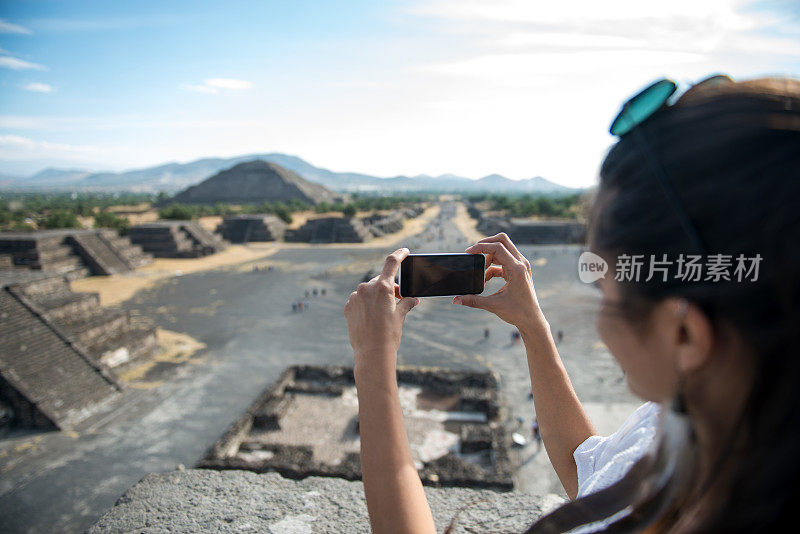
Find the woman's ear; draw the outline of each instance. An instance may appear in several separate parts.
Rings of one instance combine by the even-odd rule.
[[[676,361],[678,371],[683,374],[693,373],[708,363],[711,357],[714,341],[714,328],[708,316],[697,306],[684,299],[671,299],[670,307],[674,307],[676,324],[675,331],[675,341],[677,350]]]

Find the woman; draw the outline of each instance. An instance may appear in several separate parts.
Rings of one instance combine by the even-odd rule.
[[[589,247],[609,264],[609,275],[599,281],[601,301],[596,330],[626,374],[630,390],[647,401],[611,439],[598,437],[574,392],[537,299],[530,264],[505,234],[485,238],[466,250],[486,255],[486,278],[502,277],[506,283],[495,295],[454,297],[453,303],[488,310],[520,330],[526,349],[536,413],[546,450],[569,497],[574,500],[533,525],[529,532],[562,532],[584,525],[579,531],[636,532],[773,532],[795,514],[800,474],[800,246],[800,81],[787,79],[767,79],[738,82],[717,75],[691,88],[671,106],[667,102],[669,83],[655,84],[626,104],[611,131],[621,136],[605,158],[590,221]],[[408,251],[402,248],[388,257],[381,275],[357,288],[345,306],[359,397],[363,479],[374,532],[435,532],[432,517],[410,455],[397,394],[395,368],[404,317],[419,300],[399,297],[393,276]],[[631,258],[659,259],[661,270],[632,277]],[[706,269],[699,278],[687,273],[695,255]],[[744,270],[733,269],[741,258],[751,260]],[[725,260],[730,269],[720,276]]]

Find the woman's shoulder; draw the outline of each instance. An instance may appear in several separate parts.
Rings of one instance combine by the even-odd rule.
[[[576,463],[578,475],[579,496],[594,492],[609,486],[621,478],[640,457],[648,450],[656,434],[661,407],[658,403],[648,402],[636,409],[616,432],[608,436],[592,436],[577,447],[573,455]]]

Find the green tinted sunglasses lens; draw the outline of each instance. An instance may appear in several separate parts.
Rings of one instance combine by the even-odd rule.
[[[616,119],[611,123],[610,132],[612,135],[621,136],[627,133],[637,125],[644,121],[663,105],[676,90],[677,86],[672,80],[662,79],[648,87],[628,101],[623,107]]]

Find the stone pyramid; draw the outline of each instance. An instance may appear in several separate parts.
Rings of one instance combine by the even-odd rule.
[[[239,164],[229,169],[222,171],[200,183],[190,187],[170,199],[167,203],[200,204],[228,203],[237,204],[259,204],[263,202],[284,202],[295,199],[314,205],[324,202],[332,202],[338,197],[335,193],[320,185],[306,180],[297,174],[276,164],[260,160],[255,160]]]

